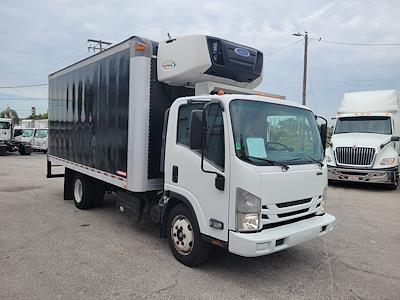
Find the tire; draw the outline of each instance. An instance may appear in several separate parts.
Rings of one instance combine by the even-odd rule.
[[[20,155],[32,155],[30,154],[34,151],[33,150],[31,147],[27,146],[22,146],[19,151]]]
[[[3,156],[7,154],[7,147],[5,146],[0,146],[0,156]]]
[[[73,197],[74,203],[76,207],[83,210],[91,208],[93,204],[94,195],[93,182],[90,178],[86,176],[79,173],[77,173],[74,178],[73,183],[72,190],[73,188]]]
[[[204,241],[201,237],[197,221],[195,217],[186,206],[182,204],[178,204],[172,208],[168,216],[166,227],[168,242],[171,250],[176,259],[183,264],[190,267],[193,267],[206,261],[210,254],[211,249],[211,245]]]

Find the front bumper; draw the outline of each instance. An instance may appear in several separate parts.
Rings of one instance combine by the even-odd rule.
[[[346,181],[357,182],[374,183],[378,183],[389,184],[397,182],[398,178],[398,168],[378,169],[354,169],[328,166],[328,179],[331,180]]]
[[[242,256],[249,257],[261,256],[285,249],[326,234],[334,228],[335,218],[334,216],[325,213],[324,215],[312,217],[312,218],[273,228],[263,230],[256,233],[242,233],[231,231],[229,233],[229,243],[228,248],[229,252]]]

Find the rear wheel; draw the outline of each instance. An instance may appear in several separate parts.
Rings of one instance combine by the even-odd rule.
[[[84,175],[77,173],[73,181],[73,193],[74,203],[77,208],[82,209],[88,209],[92,207],[93,203],[94,196],[93,189],[93,184],[92,180],[88,177]]]
[[[21,155],[32,155],[30,154],[34,151],[33,150],[30,146],[26,145],[21,145],[19,149],[20,156]]]
[[[7,146],[0,145],[0,156],[6,155],[7,151]]]
[[[211,248],[211,245],[205,242],[201,237],[197,221],[188,208],[182,204],[178,204],[172,208],[169,214],[167,222],[168,242],[171,250],[176,259],[185,265],[192,267],[203,263],[209,256]]]

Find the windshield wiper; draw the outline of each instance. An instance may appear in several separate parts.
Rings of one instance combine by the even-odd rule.
[[[240,158],[244,159],[248,161],[251,161],[251,159],[258,160],[270,163],[272,165],[277,166],[281,166],[284,171],[287,171],[289,168],[289,166],[285,164],[281,163],[277,161],[265,158],[262,158],[251,156],[241,154],[240,157]]]
[[[306,157],[300,157],[289,160],[287,161],[301,160],[303,159],[309,161],[309,162],[313,162],[317,164],[322,168],[325,165],[321,162],[323,161],[320,161],[308,156],[304,156]]]
[[[240,142],[241,150],[239,156],[239,157],[248,161],[251,162],[251,159],[259,160],[262,161],[267,162],[272,165],[279,166],[281,166],[283,171],[287,171],[289,168],[289,166],[285,164],[278,162],[277,161],[265,158],[261,158],[247,155],[245,149],[245,147],[242,134],[241,136],[240,134]]]

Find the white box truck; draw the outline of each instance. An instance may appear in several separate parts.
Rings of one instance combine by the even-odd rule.
[[[345,181],[384,184],[390,189],[396,189],[398,184],[400,126],[399,93],[394,90],[378,90],[347,93],[344,96],[336,117],[336,123],[331,140],[331,145],[326,151],[326,158],[328,166],[328,179],[334,181]]]
[[[325,212],[327,177],[323,146],[326,138],[326,122],[318,132],[316,117],[309,108],[286,100],[281,96],[253,91],[262,78],[263,54],[258,50],[218,38],[201,35],[174,38],[159,43],[140,37],[132,37],[104,51],[49,75],[49,128],[48,177],[64,176],[64,198],[73,200],[77,208],[86,209],[101,205],[106,190],[118,193],[117,209],[138,221],[142,214],[149,213],[153,222],[160,225],[160,235],[167,238],[171,251],[178,260],[189,267],[199,264],[206,259],[212,246],[220,246],[232,253],[248,257],[266,255],[324,235],[333,229],[335,217]],[[52,163],[65,165],[65,174],[52,174]]]
[[[30,155],[32,151],[31,144],[23,142],[19,140],[14,140],[14,128],[11,119],[4,118],[0,118],[0,156],[6,155],[8,151],[9,152],[19,151],[20,155]]]
[[[34,135],[32,143],[32,147],[34,151],[38,151],[40,152],[47,153],[48,149],[48,129],[46,128],[36,128],[34,132]]]

